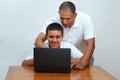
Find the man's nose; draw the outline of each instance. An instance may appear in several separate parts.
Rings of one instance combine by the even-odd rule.
[[[65,18],[63,21],[64,24],[67,24],[67,20]]]

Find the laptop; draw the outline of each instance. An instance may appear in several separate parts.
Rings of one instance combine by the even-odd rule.
[[[69,73],[71,70],[71,66],[70,68],[71,62],[71,49],[69,48],[34,48],[34,70],[37,72],[51,72],[55,73],[53,72],[60,73]]]

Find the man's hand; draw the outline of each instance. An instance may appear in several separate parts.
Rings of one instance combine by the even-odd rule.
[[[74,69],[81,69],[79,70],[84,69],[87,67],[87,62],[83,61],[81,61],[79,62],[74,65]]]
[[[72,69],[80,70],[85,69],[88,65],[89,67],[89,62],[88,62],[84,60],[79,60],[81,61],[71,64]]]
[[[74,64],[73,69],[84,69],[88,66],[90,65],[90,61],[95,48],[95,38],[91,38],[91,39],[86,40],[86,44],[87,44],[86,48],[84,52],[84,55],[82,56],[80,61]]]

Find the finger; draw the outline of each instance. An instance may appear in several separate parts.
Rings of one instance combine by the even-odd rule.
[[[75,65],[76,64],[71,64],[71,69],[74,69]]]
[[[75,65],[75,69],[82,69],[86,68],[86,67],[85,63],[79,62],[81,63],[79,63]]]

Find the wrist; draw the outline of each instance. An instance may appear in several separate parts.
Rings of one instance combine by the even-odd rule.
[[[43,44],[41,44],[40,46],[41,48],[45,48],[47,47]]]

